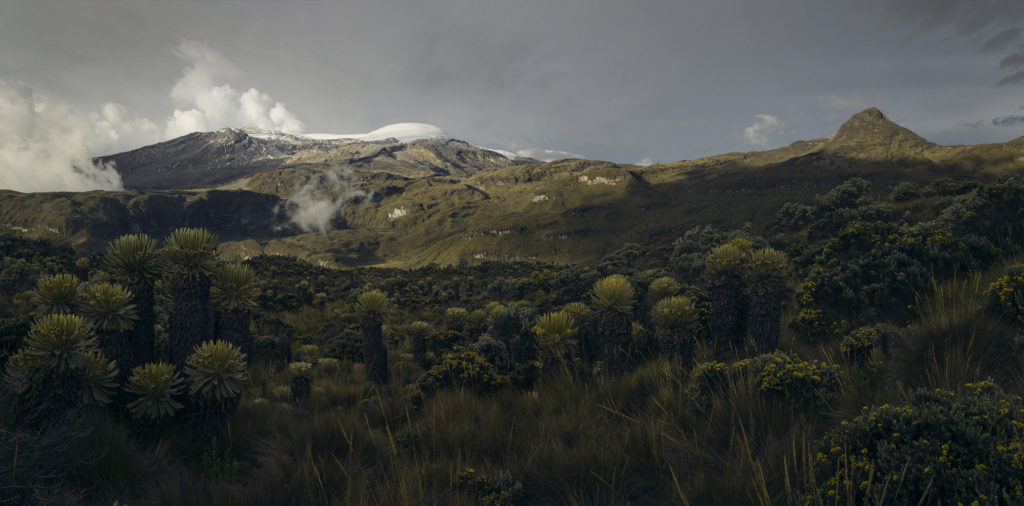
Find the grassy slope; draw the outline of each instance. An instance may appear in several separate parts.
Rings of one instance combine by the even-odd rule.
[[[884,197],[893,186],[901,181],[924,182],[942,178],[985,180],[1024,168],[1024,138],[1001,144],[953,147],[935,146],[881,117],[872,117],[869,110],[852,118],[835,135],[764,152],[732,153],[690,161],[644,167],[579,160],[501,167],[470,175],[411,177],[388,173],[387,163],[363,167],[354,180],[323,194],[329,196],[359,190],[373,195],[361,203],[344,205],[339,213],[347,225],[326,234],[303,234],[288,226],[277,204],[301,183],[327,167],[318,163],[299,164],[265,171],[224,186],[232,191],[156,192],[92,192],[80,194],[21,194],[0,191],[0,227],[24,229],[32,236],[64,239],[90,250],[125,232],[143,231],[161,237],[175,225],[207,226],[224,239],[227,256],[248,257],[260,252],[292,255],[329,265],[381,265],[413,267],[430,263],[449,264],[487,260],[536,260],[563,264],[596,260],[627,242],[669,242],[697,225],[729,229],[750,223],[756,231],[770,221],[783,203],[807,201],[851,176],[872,180],[877,196]]]

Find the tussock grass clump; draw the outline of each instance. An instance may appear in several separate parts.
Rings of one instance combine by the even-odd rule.
[[[918,298],[920,320],[905,329],[902,343],[895,347],[893,360],[888,369],[892,379],[908,388],[940,388],[958,392],[964,384],[989,379],[1005,384],[1019,384],[1018,362],[1015,341],[1016,332],[1013,328],[983,310],[985,297],[978,274],[941,283],[934,283],[931,292]]]

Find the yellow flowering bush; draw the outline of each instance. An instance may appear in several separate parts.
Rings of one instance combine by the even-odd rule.
[[[453,481],[457,488],[471,493],[475,496],[478,503],[484,506],[510,506],[516,503],[522,494],[522,486],[507,470],[500,470],[493,474],[488,474],[472,468],[466,468],[454,474]]]
[[[880,337],[880,332],[878,328],[874,326],[868,326],[866,327],[860,327],[842,338],[840,345],[840,351],[847,360],[851,363],[863,366],[868,362],[872,352],[879,341]]]
[[[906,406],[884,405],[865,409],[861,414],[828,434],[819,442],[815,465],[816,488],[808,499],[812,503],[815,496],[828,502],[841,498],[844,504],[1020,504],[1024,499],[1024,405],[1020,397],[1008,395],[990,382],[967,384],[964,393],[956,394],[944,390],[914,392]]]
[[[829,407],[837,398],[839,366],[815,360],[805,361],[793,354],[777,351],[772,353],[738,361],[728,364],[713,362],[699,364],[692,372],[687,392],[691,399],[700,407],[707,407],[714,395],[721,394],[728,385],[747,382],[763,395],[783,400],[801,409],[823,409]]]
[[[417,387],[424,394],[446,387],[468,387],[480,391],[494,391],[499,390],[509,385],[509,376],[499,374],[494,365],[487,361],[480,353],[461,346],[456,346],[449,351],[443,353],[438,364],[430,368],[418,382]]]
[[[989,308],[1001,316],[1016,323],[1024,323],[1024,266],[1016,266],[1007,270],[1005,274],[989,285],[986,295]]]

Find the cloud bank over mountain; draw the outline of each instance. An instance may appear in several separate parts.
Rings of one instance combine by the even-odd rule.
[[[191,132],[216,130],[225,127],[244,126],[300,134],[304,129],[304,123],[281,102],[275,102],[271,96],[252,87],[243,92],[239,91],[226,82],[226,78],[239,73],[236,66],[219,53],[204,43],[190,40],[182,40],[173,52],[186,63],[182,76],[173,86],[170,96],[181,107],[174,110],[166,122],[164,138],[174,138]]]
[[[134,115],[118,102],[106,102],[93,112],[80,111],[64,102],[36,95],[27,83],[0,81],[0,174],[0,188],[26,192],[60,191],[115,190],[122,188],[121,179],[114,167],[94,164],[93,157],[153,143],[197,131],[213,130],[230,126],[250,126],[301,134],[304,124],[285,105],[253,87],[241,93],[224,80],[240,74],[236,66],[204,43],[183,39],[173,52],[186,63],[182,75],[173,85],[169,96],[181,106],[169,114],[162,129],[152,120]]]
[[[169,97],[175,106],[160,123],[137,114],[118,102],[105,102],[94,111],[81,111],[63,102],[36,95],[27,83],[0,81],[0,115],[5,119],[0,129],[0,187],[24,192],[108,190],[121,189],[121,178],[114,167],[92,163],[93,157],[120,152],[195,132],[212,131],[227,127],[250,127],[269,132],[280,132],[313,138],[373,141],[394,138],[402,142],[448,136],[440,127],[426,123],[393,123],[369,132],[348,134],[305,134],[304,122],[282,102],[255,87],[237,88],[234,84],[245,79],[246,73],[229,59],[204,42],[182,39],[171,52],[184,63],[180,76],[170,87]],[[315,212],[325,201],[309,198],[313,204],[297,206],[297,221],[310,230],[323,230],[323,212]],[[507,155],[547,160],[580,156],[558,150],[524,149]],[[344,203],[347,199],[329,203],[331,208]]]
[[[0,145],[0,187],[24,192],[43,191],[79,191],[99,189],[121,189],[121,177],[112,167],[97,165],[92,162],[93,148],[105,141],[97,135],[96,118],[81,113],[64,103],[51,101],[35,96],[31,88],[23,84],[0,81]],[[109,117],[117,114],[116,108],[106,108]],[[97,116],[103,120],[109,123],[107,116]],[[108,136],[115,130],[106,130]]]

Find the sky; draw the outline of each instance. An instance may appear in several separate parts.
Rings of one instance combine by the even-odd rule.
[[[892,119],[940,145],[1001,142],[1024,136],[1024,3],[1019,0],[400,0],[207,0],[199,2],[171,0],[0,0],[0,187],[29,191],[117,188],[121,182],[114,168],[93,165],[90,157],[127,150],[194,131],[249,126],[299,133],[365,134],[396,123],[419,123],[425,134],[442,133],[482,147],[549,158],[574,155],[623,163],[669,162],[734,151],[760,150],[832,134],[851,114],[875,105]],[[416,124],[388,130],[416,133]]]

